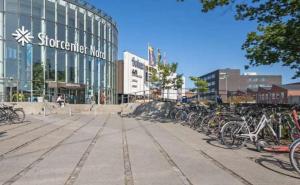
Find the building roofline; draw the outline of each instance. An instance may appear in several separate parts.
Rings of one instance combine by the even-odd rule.
[[[127,53],[126,52],[130,54],[134,55],[140,58],[149,62],[148,59],[143,58],[145,57],[141,57],[136,54],[135,54],[132,52],[126,50],[124,51],[123,52],[123,53]]]
[[[115,20],[113,20],[111,16],[110,16],[101,9],[96,7],[90,3],[85,0],[63,0],[65,1],[80,7],[85,9],[86,10],[90,11],[99,16],[102,18],[103,18],[111,23],[116,29],[118,32],[117,24]]]

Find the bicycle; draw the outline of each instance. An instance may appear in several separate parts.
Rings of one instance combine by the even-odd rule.
[[[258,151],[261,151],[262,148],[259,140],[260,140],[259,136],[266,128],[270,131],[269,135],[271,135],[274,142],[277,146],[279,144],[279,140],[277,135],[273,128],[272,122],[273,122],[275,114],[267,115],[266,110],[262,111],[264,112],[261,118],[256,126],[255,125],[253,130],[251,128],[255,122],[255,119],[249,120],[247,121],[245,117],[241,117],[243,121],[232,121],[228,122],[222,127],[221,132],[221,137],[222,143],[229,148],[239,148],[245,145],[246,141],[249,140],[255,144]]]
[[[2,104],[0,107],[0,122],[6,122],[15,124],[24,122],[25,118],[25,113],[23,109],[24,108],[15,108],[15,105],[17,104],[7,105]]]

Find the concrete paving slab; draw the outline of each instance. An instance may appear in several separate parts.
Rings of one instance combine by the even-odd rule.
[[[208,137],[189,128],[179,125],[168,124],[159,124],[159,127],[166,129],[170,134],[172,134],[180,140],[187,145],[189,145],[193,148],[198,151],[203,151],[207,154],[211,156],[227,167],[253,184],[293,184],[297,185],[300,181],[300,176],[294,172],[290,172],[282,169],[280,171],[283,173],[274,172],[274,164],[271,170],[258,164],[254,159],[267,158],[274,158],[275,155],[268,153],[260,153],[244,148],[240,150],[233,150],[216,147],[215,145],[211,145],[207,143]],[[288,159],[285,157],[285,161],[288,162]],[[285,156],[280,156],[282,158]],[[275,169],[279,167],[277,166]]]
[[[85,127],[81,129],[54,151],[50,154],[42,161],[33,168],[17,182],[15,183],[16,185],[21,184],[26,184],[31,185],[40,184],[38,185],[48,184],[55,185],[64,184],[70,174],[78,162],[81,156],[97,131],[103,126],[104,119],[100,117],[96,117],[96,119],[94,120]],[[67,133],[59,135],[68,135]]]

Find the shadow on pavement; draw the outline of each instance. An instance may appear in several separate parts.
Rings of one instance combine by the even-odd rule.
[[[256,159],[255,162],[263,167],[276,173],[290,177],[297,179],[300,179],[300,176],[295,175],[291,174],[293,172],[297,173],[296,172],[293,168],[290,163],[279,159],[273,158],[259,157],[261,158]],[[280,170],[288,171],[286,172],[284,172]],[[289,171],[290,173],[288,173]]]
[[[6,133],[8,132],[0,132],[0,137],[2,137],[6,136]]]
[[[215,138],[204,138],[201,140],[207,141],[205,142],[212,146],[224,149],[230,149],[220,144],[219,140]]]

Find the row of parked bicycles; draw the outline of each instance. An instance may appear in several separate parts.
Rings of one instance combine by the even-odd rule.
[[[300,172],[300,128],[298,111],[300,110],[300,106],[274,105],[249,104],[231,105],[226,104],[209,106],[201,105],[182,104],[180,105],[176,105],[168,114],[169,118],[181,123],[207,135],[213,136],[222,144],[228,148],[233,149],[238,149],[245,146],[246,144],[253,143],[257,150],[260,151],[264,150],[267,151],[289,152],[290,163],[299,174]]]
[[[9,124],[16,124],[24,122],[25,118],[25,113],[23,109],[24,108],[20,108],[16,107],[16,104],[12,104],[8,105],[4,104],[0,104],[0,125]]]

